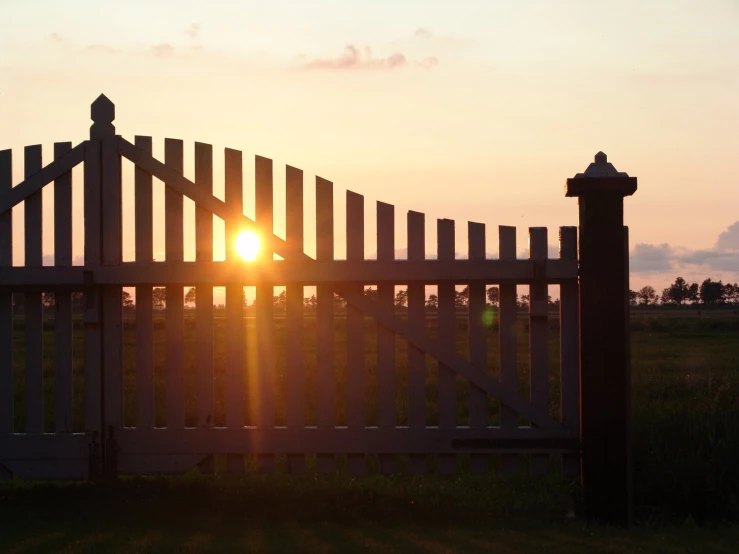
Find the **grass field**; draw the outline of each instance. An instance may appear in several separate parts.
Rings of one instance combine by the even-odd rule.
[[[578,508],[579,486],[553,475],[544,478],[459,475],[455,476],[342,476],[290,475],[234,477],[189,475],[182,478],[130,479],[105,484],[31,484],[15,481],[0,485],[0,552],[262,552],[348,552],[359,551],[440,552],[737,552],[739,533],[739,318],[690,318],[645,316],[632,320],[632,338],[634,478],[637,528],[629,531],[587,525],[571,512]],[[550,410],[557,411],[558,356],[553,322],[550,355],[552,394]],[[528,369],[526,335],[522,322],[519,349],[520,392],[525,395]],[[337,369],[341,391],[343,337],[341,323],[337,322]],[[497,371],[496,329],[490,328],[489,352],[491,372]],[[429,363],[429,423],[434,419],[434,366]],[[373,368],[373,326],[367,323],[368,367]],[[465,387],[459,386],[460,420],[465,422]],[[401,386],[403,382],[404,344],[397,342]],[[465,350],[463,323],[459,320],[458,351]],[[22,380],[22,355],[15,356],[16,378]],[[163,367],[163,349],[157,346],[155,367]],[[125,360],[127,379],[132,379],[131,353]],[[48,358],[47,381],[51,393],[53,372]],[[132,329],[126,329],[127,352],[132,348]],[[315,349],[307,339],[306,351],[309,364]],[[47,425],[53,426],[53,406],[48,407]],[[22,414],[22,395],[17,396],[16,414]],[[497,405],[491,402],[491,422],[496,421]],[[216,369],[223,351],[216,343]],[[402,423],[403,403],[400,397],[397,410]],[[15,338],[22,345],[21,328]],[[157,370],[159,388],[163,371]]]

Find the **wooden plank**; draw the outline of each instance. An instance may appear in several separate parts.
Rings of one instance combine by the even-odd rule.
[[[121,430],[117,436],[120,454],[188,454],[213,452],[217,454],[232,452],[249,453],[260,452],[281,454],[294,452],[296,444],[309,444],[311,448],[332,456],[336,454],[377,454],[393,450],[401,454],[419,455],[437,452],[447,455],[478,453],[540,453],[569,452],[577,448],[577,438],[570,430],[546,431],[529,427],[523,427],[508,431],[495,427],[472,429],[467,427],[447,428],[429,427],[417,430],[406,427],[381,428],[317,427],[295,428],[277,427],[265,429],[250,427],[231,429],[221,427],[212,429],[188,428],[181,430],[158,429],[144,430],[129,428]]]
[[[245,338],[244,315],[244,293],[243,286],[233,284],[226,287],[226,328],[231,331],[226,334],[225,355],[226,411],[226,427],[231,428],[240,428],[244,427],[245,409],[245,393],[244,370],[245,365],[244,344]],[[235,244],[241,229],[237,215],[243,214],[243,177],[242,152],[226,148],[225,153],[225,200],[229,210],[229,217],[225,219],[226,259],[233,261],[239,259]],[[228,472],[234,474],[244,473],[245,467],[243,456],[235,453],[228,453]]]
[[[547,283],[543,280],[530,285],[529,318],[530,397],[533,406],[544,412],[548,411],[548,383],[549,379],[548,370],[548,290]],[[529,228],[530,259],[543,265],[546,264],[548,244],[547,228],[543,227]],[[531,470],[533,474],[546,474],[548,470],[549,457],[545,455],[531,455]]]
[[[273,352],[273,327],[274,283],[265,283],[256,288],[256,367],[248,368],[247,373],[248,382],[247,391],[250,395],[248,404],[254,412],[256,426],[262,428],[275,426],[275,364]],[[273,165],[271,159],[255,156],[255,220],[261,230],[260,235],[273,235]],[[259,470],[263,473],[273,473],[275,464],[274,455],[269,454],[258,457]],[[260,249],[257,259],[257,263],[263,260],[273,260],[273,251],[266,249]]]
[[[469,359],[471,364],[478,367],[481,372],[487,373],[487,348],[484,317],[486,306],[486,281],[476,281],[469,284],[468,295],[468,317]],[[487,427],[487,396],[484,391],[473,385],[469,385],[469,402],[470,426],[474,428]],[[486,254],[485,241],[485,224],[468,222],[468,258],[472,260],[478,259],[485,259]],[[470,459],[470,470],[475,473],[485,473],[487,469],[487,456],[473,455]]]
[[[56,309],[55,314],[55,433],[72,433],[73,426],[73,330],[71,292],[58,290],[55,294]],[[72,173],[70,171],[59,176],[54,183],[54,266],[72,266]],[[71,142],[54,144],[54,158],[59,159],[71,150]]]
[[[101,444],[102,417],[102,337],[100,325],[100,296],[98,287],[89,286],[85,291],[85,313],[84,317],[85,335],[85,429],[87,433],[97,437],[97,444]],[[101,262],[101,187],[101,173],[100,142],[96,140],[88,143],[84,165],[84,258],[85,266],[99,266]],[[95,471],[99,471],[99,464],[93,461]],[[95,457],[99,460],[101,452],[94,452]]]
[[[455,282],[443,282],[438,285],[438,337],[439,346],[449,353],[454,355],[456,328],[455,292]],[[456,374],[447,366],[440,362],[438,366],[438,400],[439,426],[443,428],[454,428],[456,424]],[[455,260],[455,229],[453,220],[445,219],[438,219],[437,224],[437,256],[440,261]],[[438,459],[438,471],[443,474],[456,472],[457,468],[456,457],[440,455]]]
[[[413,429],[422,429],[426,427],[426,385],[427,373],[425,355],[424,351],[412,344],[409,344],[408,355],[409,421],[408,426]],[[407,236],[408,260],[412,261],[425,259],[425,218],[424,213],[409,211],[407,215]],[[420,283],[409,283],[408,288],[408,325],[418,333],[425,333],[425,286]],[[410,471],[415,474],[422,474],[426,472],[426,457],[422,455],[415,455],[410,458]]]
[[[336,404],[336,384],[334,346],[334,303],[332,286],[321,284],[316,289],[317,302],[316,317],[317,379],[316,401],[317,407],[317,423],[319,427],[331,427],[335,426]],[[316,181],[316,230],[317,260],[322,261],[333,260],[334,254],[333,189],[333,183],[317,176]],[[335,469],[335,458],[318,451],[317,467],[318,473],[333,473]]]
[[[12,433],[14,429],[14,397],[13,362],[13,324],[12,291],[0,290],[0,392],[0,434]],[[0,214],[0,273],[6,268],[12,266],[13,246],[13,240],[12,209]],[[0,150],[0,195],[12,190],[12,150]],[[9,473],[3,471],[0,467],[0,480],[10,477]]]
[[[25,317],[26,321],[25,334],[26,367],[25,390],[25,407],[26,415],[25,424],[27,433],[44,433],[43,378],[43,317],[41,292],[26,292],[25,297]],[[39,190],[27,198],[24,203],[25,249],[25,266],[42,266],[42,192]],[[42,163],[42,150],[40,145],[26,146],[24,150],[25,164],[25,177],[29,177],[41,169]]]
[[[120,286],[113,285],[102,287],[102,339],[103,343],[102,356],[104,399],[104,430],[123,428],[123,393],[122,302],[122,290]],[[101,149],[101,185],[102,253],[102,264],[110,268],[116,268],[122,261],[122,162],[117,146],[118,137],[113,134],[102,139]],[[105,473],[109,476],[114,476],[116,472],[115,465],[116,461],[113,444],[105,439]]]
[[[97,267],[93,268],[19,267],[6,268],[0,275],[0,286],[18,289],[43,286],[52,279],[58,286],[72,286],[81,287],[84,283],[84,271],[93,271],[96,284],[130,286],[168,282],[186,285],[202,281],[210,282],[215,286],[238,284],[245,286],[255,286],[268,282],[299,282],[308,285],[354,281],[397,284],[414,283],[434,284],[446,280],[461,284],[467,284],[476,280],[484,280],[488,282],[528,284],[534,281],[534,263],[528,260],[519,260],[508,264],[493,260],[478,261],[472,260],[451,261],[446,265],[435,260],[419,261],[400,260],[385,262],[371,260],[320,262],[302,257],[293,261],[267,260],[245,272],[243,261],[195,262],[174,262],[165,264],[158,262],[125,262],[117,267]],[[576,261],[554,259],[547,262],[545,280],[550,284],[558,284],[577,278]]]
[[[560,417],[565,428],[579,431],[580,425],[579,372],[579,302],[577,281],[573,280],[560,285],[560,365],[561,369],[560,380],[561,397],[560,402]],[[560,258],[573,260],[577,260],[577,227],[560,227]],[[579,455],[563,455],[563,471],[566,476],[573,477],[579,475]]]
[[[153,330],[153,309],[152,286],[148,284],[136,286],[136,385],[137,407],[137,428],[150,428],[154,426]],[[136,165],[134,174],[135,184],[135,257],[137,263],[153,261],[153,212],[152,175],[142,168]],[[135,136],[135,146],[148,153],[152,153],[152,138],[144,136]]]
[[[197,427],[214,427],[214,345],[213,316],[213,286],[206,281],[200,281],[196,286],[196,307],[195,322],[196,330],[195,345],[197,420]],[[196,243],[196,262],[213,262],[213,214],[197,203],[195,207]],[[213,184],[213,149],[211,145],[202,143],[195,143],[195,183],[206,191],[212,194]]]
[[[0,191],[0,215],[5,213],[28,198],[40,193],[44,186],[51,182],[59,176],[69,171],[85,159],[88,142],[83,141],[62,157],[55,160],[43,168],[37,166],[32,174],[25,173],[24,181],[13,187]],[[37,145],[30,148],[41,147]]]
[[[303,304],[304,289],[302,284],[288,284],[286,288],[286,378],[287,387],[286,396],[287,401],[286,418],[287,426],[291,428],[300,428],[305,426],[306,408],[306,379],[303,319]],[[286,172],[286,239],[289,251],[295,257],[302,255],[304,246],[303,179],[302,170],[287,165]],[[290,473],[303,473],[305,468],[305,457],[301,449],[304,443],[296,444],[296,453],[289,453],[287,461]]]
[[[183,428],[185,423],[184,364],[183,349],[184,339],[184,290],[183,285],[166,282],[165,342],[166,356],[166,417],[167,429]],[[183,234],[183,195],[168,185],[165,189],[165,254],[166,262],[182,262],[184,253]],[[165,164],[179,173],[183,173],[183,141],[174,139],[165,139]]]
[[[517,292],[516,285],[512,283],[499,283],[499,352],[500,386],[508,395],[517,395],[517,341],[515,328],[516,324],[516,310]],[[516,227],[499,226],[499,257],[501,261],[516,259]],[[516,429],[518,415],[515,410],[501,403],[500,408],[500,427],[509,430]],[[513,455],[500,455],[500,471],[504,474],[512,474],[516,472],[517,457]]]
[[[256,405],[256,425],[260,427],[274,427],[275,418],[274,389],[276,385],[274,371],[273,346],[273,325],[274,283],[266,283],[256,288],[256,311],[257,367],[253,368],[250,377],[254,380],[249,388],[251,392],[250,401]],[[255,199],[256,215],[255,220],[262,230],[261,234],[273,234],[273,171],[272,160],[257,155],[255,163]],[[272,251],[261,249],[256,262],[273,259]]]
[[[377,328],[377,399],[378,427],[393,427],[397,424],[396,408],[397,380],[395,354],[395,334],[378,323]],[[382,261],[389,261],[395,258],[394,246],[395,236],[394,213],[394,206],[383,202],[377,201],[377,260]],[[387,314],[394,314],[394,308],[395,286],[391,283],[380,283],[377,287],[378,308]],[[395,461],[393,452],[388,452],[386,456],[380,455],[380,468],[383,473],[395,473]]]
[[[359,428],[366,426],[366,398],[367,378],[364,353],[364,314],[355,307],[347,305],[347,357],[346,380],[347,402],[347,426]],[[346,230],[347,260],[363,260],[365,255],[364,234],[364,197],[351,191],[347,191],[346,198]],[[363,455],[348,456],[348,471],[352,474],[363,474],[366,469],[366,461]],[[361,293],[363,288],[361,283],[350,285],[354,292]]]

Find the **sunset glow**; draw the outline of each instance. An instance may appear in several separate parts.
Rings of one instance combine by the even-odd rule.
[[[261,241],[258,235],[251,231],[244,230],[239,234],[236,240],[236,249],[239,255],[246,261],[255,261],[261,247]]]

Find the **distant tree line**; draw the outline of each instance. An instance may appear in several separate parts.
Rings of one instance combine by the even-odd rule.
[[[689,284],[681,277],[677,277],[675,282],[658,294],[652,286],[645,286],[637,291],[629,290],[629,298],[631,306],[638,306],[671,305],[675,306],[693,304],[707,306],[734,306],[739,305],[739,284],[724,283],[720,280],[715,282],[710,278],[705,279],[701,284],[695,283]]]
[[[637,291],[629,290],[629,301],[632,306],[677,306],[689,304],[707,306],[739,306],[739,284],[714,281],[710,278],[705,279],[701,284],[695,283],[688,284],[682,277],[677,277],[674,283],[664,289],[660,295],[652,286],[645,286]],[[153,287],[152,292],[153,309],[162,311],[166,306],[166,287]],[[469,305],[469,289],[466,285],[463,290],[455,291],[454,307],[463,308]],[[492,286],[486,289],[486,305],[495,307],[499,306],[500,296],[499,287]],[[73,313],[83,313],[85,301],[83,292],[71,292]],[[400,308],[408,306],[408,289],[400,289],[395,294],[394,305]],[[55,293],[42,293],[42,308],[50,312],[55,306]],[[24,293],[13,293],[13,307],[20,312],[24,311],[25,297]],[[196,304],[196,287],[190,287],[184,297],[185,306],[192,307]],[[273,297],[274,306],[278,311],[286,307],[286,290]],[[122,290],[122,303],[124,310],[132,310],[135,305],[130,293]],[[517,296],[516,304],[519,309],[528,309],[530,300],[528,293]],[[429,309],[438,309],[438,295],[432,294],[425,298],[425,306]],[[313,310],[318,305],[315,294],[303,299],[304,307]],[[371,300],[378,300],[377,288],[366,287],[363,294]],[[340,295],[334,294],[334,304],[335,308],[345,308],[346,302]],[[553,300],[549,295],[548,304],[552,306],[559,306],[559,299]],[[243,296],[244,307],[249,307],[246,297]],[[219,304],[215,308],[223,308],[224,304]]]

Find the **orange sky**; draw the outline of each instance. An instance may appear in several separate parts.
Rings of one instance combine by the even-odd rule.
[[[342,205],[346,188],[365,195],[368,255],[374,253],[374,201],[381,200],[396,205],[396,248],[405,247],[405,214],[408,209],[426,212],[429,251],[433,251],[436,217],[457,220],[457,251],[466,253],[466,221],[486,222],[489,253],[497,254],[497,224],[519,226],[519,251],[526,250],[526,226],[548,226],[551,245],[556,245],[557,226],[577,224],[576,200],[563,197],[564,179],[584,170],[596,152],[603,149],[617,168],[639,178],[639,191],[626,201],[626,221],[632,232],[632,289],[648,283],[660,290],[679,274],[689,280],[716,279],[739,281],[739,180],[734,169],[739,140],[739,8],[731,0],[703,5],[687,2],[604,2],[497,2],[346,1],[300,2],[148,2],[104,3],[71,0],[65,3],[7,1],[0,6],[0,18],[7,23],[0,41],[0,148],[19,149],[28,144],[44,143],[46,161],[51,158],[53,141],[81,141],[88,135],[90,102],[102,91],[117,104],[117,131],[129,139],[139,133],[155,137],[155,153],[163,154],[163,137],[184,138],[190,165],[194,140],[215,144],[217,173],[225,145],[244,151],[248,191],[252,191],[253,153],[275,159],[275,208],[284,209],[284,164],[301,167],[306,173],[306,214],[312,209],[312,175],[320,175],[336,183],[336,256],[344,256]],[[44,254],[52,254],[53,234],[45,222]],[[75,254],[82,254],[81,225],[75,226]],[[164,249],[162,226],[155,236],[155,253]],[[17,182],[22,174],[22,152],[15,153]],[[14,261],[23,263],[21,240],[15,242]],[[132,258],[133,236],[128,232],[123,249]],[[22,209],[15,212],[16,237],[22,229]],[[124,214],[134,197],[126,182]],[[314,253],[311,227],[307,228],[308,253]],[[43,195],[46,208],[52,207],[52,188]],[[253,197],[247,191],[246,212],[253,214]],[[285,224],[277,215],[276,231],[282,235]]]

